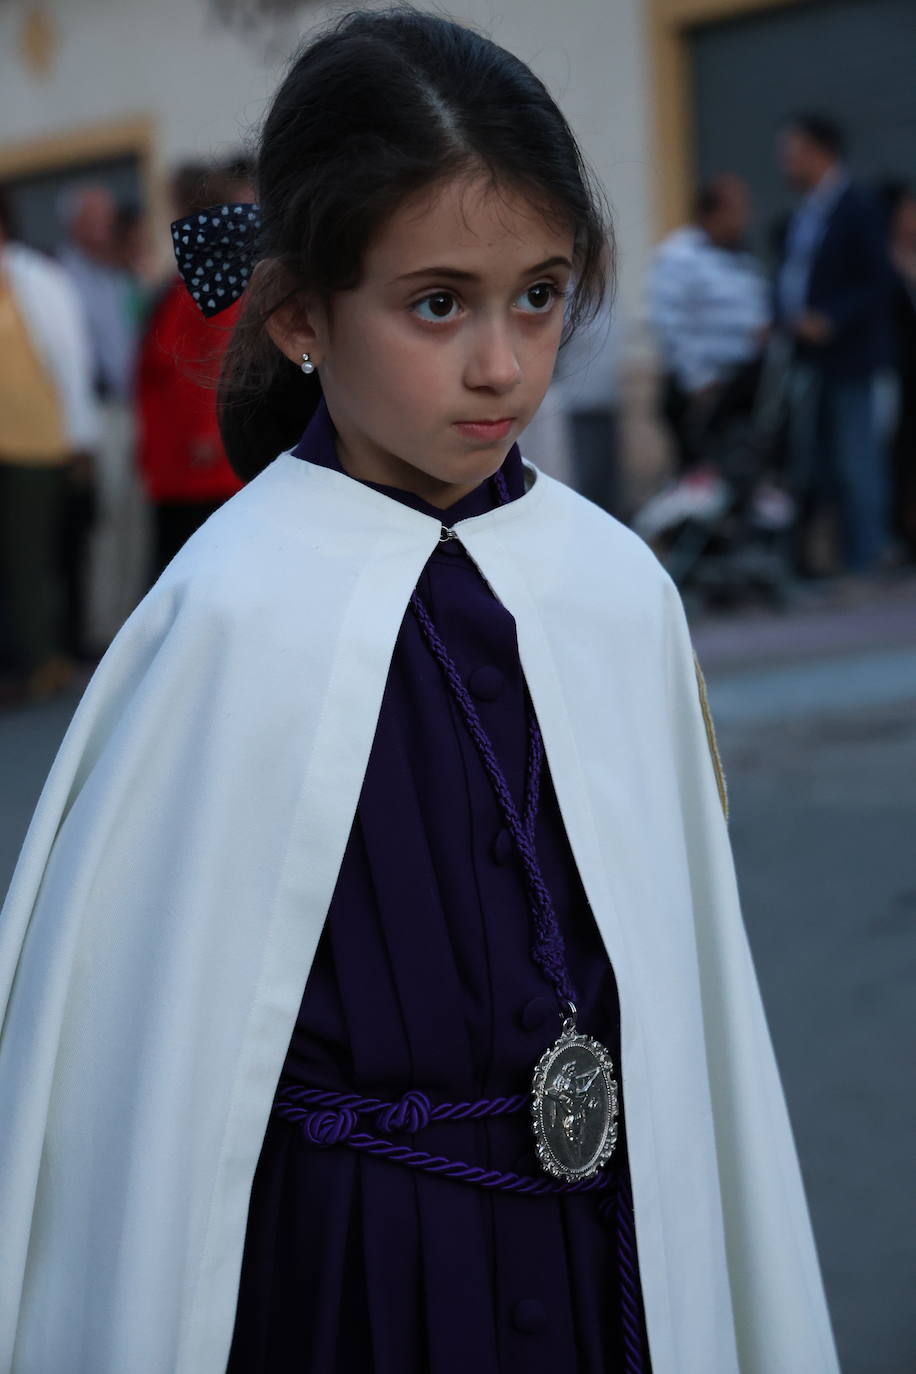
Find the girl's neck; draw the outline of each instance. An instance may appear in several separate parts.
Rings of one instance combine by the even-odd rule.
[[[455,520],[484,514],[499,504],[493,483],[485,479],[466,492],[464,496],[443,505],[432,502],[423,494],[406,485],[383,481],[350,470],[343,460],[342,443],[323,399],[298,444],[292,451],[296,457],[350,476],[423,513],[440,519],[447,509]],[[500,468],[511,499],[516,499],[525,493],[524,469],[518,447],[513,445]]]
[[[337,432],[336,451],[341,468],[356,480],[401,491],[416,497],[426,504],[444,512],[468,496],[482,484],[479,480],[466,484],[457,484],[443,482],[398,458],[394,455],[376,455],[353,449]]]

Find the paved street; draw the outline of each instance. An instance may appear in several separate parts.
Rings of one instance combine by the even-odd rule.
[[[911,703],[761,725],[727,724],[719,732],[732,798],[732,834],[746,918],[798,1143],[845,1374],[911,1374],[916,1366],[916,1216],[913,1161],[916,1156],[916,1095],[913,1091],[914,993],[916,986],[916,845],[914,841],[914,779],[916,775],[916,689]]]
[[[913,1091],[913,1008],[916,983],[916,594],[905,588],[877,605],[750,620],[720,620],[696,626],[695,639],[707,672],[732,799],[732,833],[748,926],[801,1154],[845,1374],[913,1374],[916,1364],[916,1214],[912,1160],[916,1155],[916,1095]],[[5,885],[27,818],[73,703],[0,715],[0,884]]]
[[[830,608],[785,618],[720,619],[695,626],[695,641],[707,672],[732,802],[731,831],[747,923],[803,1165],[844,1374],[912,1374],[916,1367],[916,1202],[916,1095],[913,1091],[916,946],[916,587],[904,585],[880,601],[852,611]]]

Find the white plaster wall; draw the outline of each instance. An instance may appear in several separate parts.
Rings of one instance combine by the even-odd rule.
[[[205,14],[203,0],[45,0],[44,7],[57,26],[61,46],[48,77],[30,74],[17,53],[26,0],[7,0],[0,4],[0,146],[132,115],[153,114],[158,124],[158,163],[164,168],[189,154],[226,152],[255,131],[287,58],[301,35],[341,5],[314,3],[303,8],[296,22],[272,26],[244,36],[228,32]],[[647,93],[641,0],[446,0],[435,7],[478,25],[530,63],[546,82],[569,117],[587,155],[609,192],[615,213],[621,256],[621,315],[631,316],[638,308],[642,271],[650,243]]]

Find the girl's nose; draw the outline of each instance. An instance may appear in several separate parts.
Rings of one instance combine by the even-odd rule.
[[[511,330],[502,325],[490,324],[482,326],[475,331],[472,347],[466,369],[466,384],[473,389],[485,389],[504,395],[517,384],[523,374]]]

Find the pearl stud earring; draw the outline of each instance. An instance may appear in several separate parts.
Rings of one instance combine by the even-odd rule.
[[[309,353],[303,353],[302,358],[301,369],[304,374],[309,375],[315,371],[315,365],[311,362]]]

